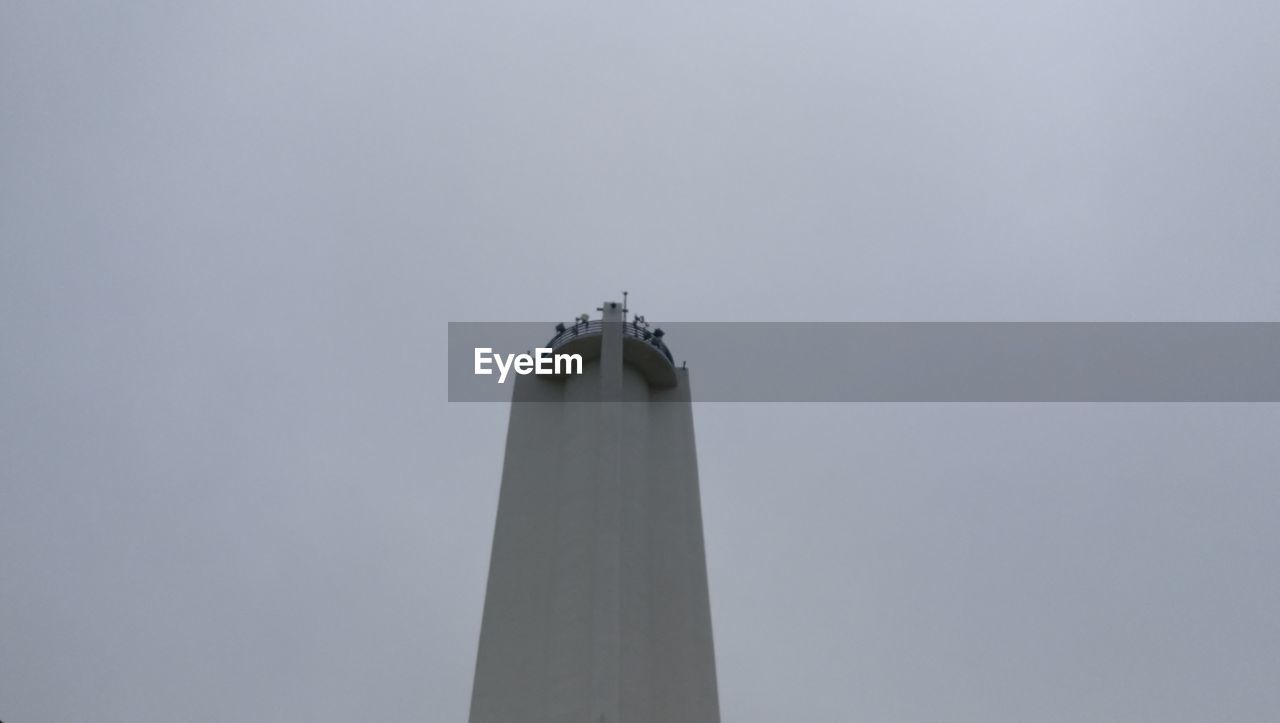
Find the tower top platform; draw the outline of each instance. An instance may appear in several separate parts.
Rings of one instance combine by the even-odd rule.
[[[651,386],[664,388],[677,386],[677,378],[673,356],[663,339],[664,333],[661,328],[653,328],[639,315],[627,321],[625,307],[617,302],[605,302],[599,309],[602,313],[602,318],[590,321],[585,314],[571,323],[561,323],[556,326],[556,334],[545,345],[558,353],[580,354],[585,362],[600,358],[604,337],[615,333],[622,337],[623,360],[642,374]]]

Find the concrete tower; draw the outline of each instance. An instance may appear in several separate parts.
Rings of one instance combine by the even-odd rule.
[[[688,371],[675,366],[661,337],[626,317],[621,303],[606,302],[602,319],[561,329],[548,347],[584,356],[583,374],[562,377],[516,376],[469,723],[720,723]]]

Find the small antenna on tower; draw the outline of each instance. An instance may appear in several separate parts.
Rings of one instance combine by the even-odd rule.
[[[623,314],[623,320],[625,323],[627,316],[628,309],[627,302],[628,292],[625,290],[622,291],[623,299],[623,306],[622,310]]]

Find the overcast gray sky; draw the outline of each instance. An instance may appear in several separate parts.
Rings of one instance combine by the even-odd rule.
[[[446,321],[565,319],[630,289],[634,308],[654,320],[1276,320],[1280,313],[1280,6],[1273,2],[565,3],[15,2],[0,5],[0,712],[5,723],[243,721],[465,721],[507,420],[504,406],[446,403]],[[1275,405],[701,405],[695,410],[724,722],[1274,721],[1280,708],[1280,412]]]

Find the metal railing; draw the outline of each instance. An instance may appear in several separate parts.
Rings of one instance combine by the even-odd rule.
[[[551,348],[555,349],[581,336],[599,335],[603,333],[604,325],[604,320],[594,320],[584,322],[580,321],[572,324],[564,324],[564,331],[559,331],[546,345]],[[641,340],[651,345],[660,352],[674,365],[674,360],[670,351],[660,336],[645,326],[641,326],[634,321],[621,322],[624,335]]]

